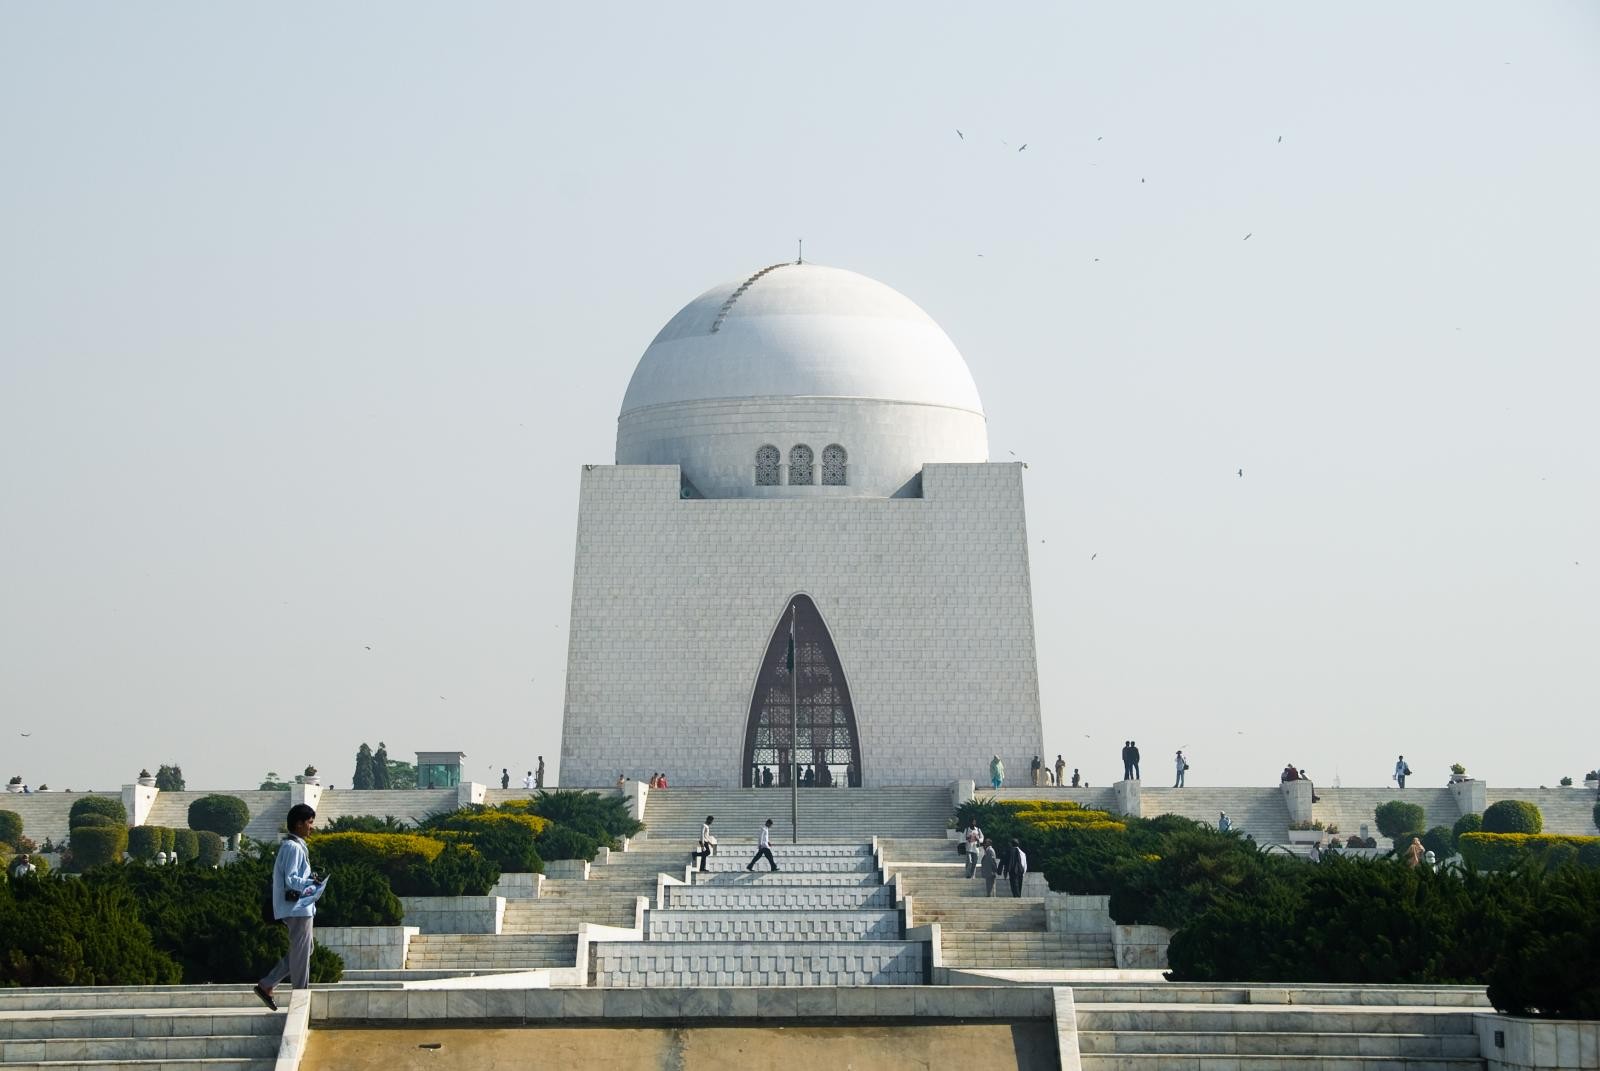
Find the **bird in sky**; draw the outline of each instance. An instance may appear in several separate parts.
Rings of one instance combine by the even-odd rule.
[[[964,140],[964,135],[962,131],[957,127],[956,132],[961,140]]]
[[[1277,142],[1280,143],[1282,142],[1283,138],[1280,134],[1277,138]]]
[[[31,737],[31,732],[24,731],[19,734],[23,737]]]
[[[1028,143],[1024,143],[1019,147],[1018,152],[1024,151],[1028,147]]]
[[[1242,240],[1247,242],[1253,234],[1253,232],[1247,233]]]
[[[1096,559],[1097,557],[1097,552],[1095,552],[1095,553],[1091,555],[1091,561]]]
[[[365,645],[364,649],[369,651],[373,648],[369,645]]]
[[[1098,141],[1102,141],[1104,136],[1100,136],[1096,139],[1098,143]]]
[[[1237,474],[1239,478],[1242,478],[1243,472],[1242,473],[1242,468],[1240,468]]]

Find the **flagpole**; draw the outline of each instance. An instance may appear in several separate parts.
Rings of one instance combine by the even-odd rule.
[[[791,686],[791,748],[792,760],[791,783],[791,843],[798,844],[798,833],[797,805],[799,774],[798,726],[798,661],[796,627],[796,607],[791,603],[791,622],[789,643]]]

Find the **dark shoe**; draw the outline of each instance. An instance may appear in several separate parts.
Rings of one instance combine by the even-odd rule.
[[[746,867],[747,872],[753,872],[753,865],[751,865]]]
[[[254,994],[271,1010],[275,1011],[279,1009],[269,990],[264,989],[259,983],[253,987]]]

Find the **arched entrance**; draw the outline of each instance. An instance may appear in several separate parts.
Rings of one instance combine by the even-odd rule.
[[[742,785],[755,788],[766,783],[765,771],[771,771],[770,785],[788,787],[795,757],[791,746],[792,724],[798,722],[798,759],[802,787],[861,786],[862,766],[858,732],[848,688],[834,643],[810,596],[796,594],[781,614],[762,659],[751,704],[745,739]],[[790,673],[790,623],[794,624],[796,676]]]

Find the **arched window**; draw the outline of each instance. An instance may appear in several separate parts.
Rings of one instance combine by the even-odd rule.
[[[755,481],[757,486],[779,486],[780,480],[781,454],[777,447],[769,444],[759,448],[756,457],[756,476]]]
[[[847,484],[847,454],[843,447],[835,443],[824,448],[822,456],[822,485],[843,486]]]
[[[802,443],[791,448],[789,458],[789,475],[788,484],[793,485],[810,485],[814,483],[814,456],[810,447]]]

